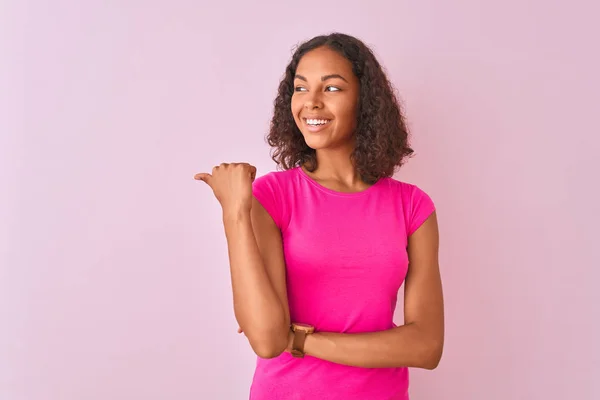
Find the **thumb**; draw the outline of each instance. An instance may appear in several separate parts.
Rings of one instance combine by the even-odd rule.
[[[212,179],[212,175],[207,173],[198,173],[194,175],[194,179],[196,180],[200,180],[210,185],[210,180]]]

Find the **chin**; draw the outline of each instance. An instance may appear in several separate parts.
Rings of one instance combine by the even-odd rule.
[[[304,139],[307,146],[314,150],[317,150],[322,149],[327,147],[327,140],[323,140],[326,138],[320,137],[312,137],[305,135],[304,134]]]

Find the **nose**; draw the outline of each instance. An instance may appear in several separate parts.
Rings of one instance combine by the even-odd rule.
[[[323,107],[322,99],[321,98],[320,93],[309,93],[305,100],[305,102],[304,107],[309,110],[320,109],[324,108]]]

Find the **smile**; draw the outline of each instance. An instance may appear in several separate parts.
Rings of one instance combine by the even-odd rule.
[[[323,130],[331,121],[332,120],[324,119],[309,119],[303,118],[303,120],[308,130],[312,132],[317,132]]]

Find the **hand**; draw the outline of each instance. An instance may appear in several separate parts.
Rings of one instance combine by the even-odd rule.
[[[211,187],[215,196],[221,205],[224,211],[243,211],[251,209],[252,201],[252,183],[256,176],[256,168],[248,163],[223,163],[218,166],[214,167],[211,174],[205,173],[199,173],[194,176],[194,179],[203,181]]]

